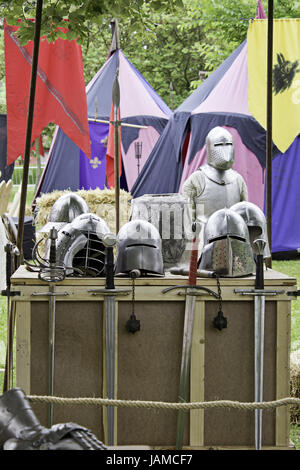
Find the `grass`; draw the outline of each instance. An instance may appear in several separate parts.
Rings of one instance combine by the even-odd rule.
[[[26,205],[30,206],[33,200],[35,189],[35,187],[33,186],[29,186],[27,187],[26,198]],[[19,188],[18,186],[13,186],[10,197],[10,202],[12,202],[14,198],[14,197],[17,192]]]
[[[291,330],[291,351],[294,351],[300,348],[300,296],[298,299],[292,301]],[[5,364],[6,326],[7,328],[7,301],[5,297],[0,297],[0,369],[4,368]],[[297,279],[297,285],[300,286],[300,260],[292,260],[290,261],[273,261],[272,266],[273,269],[294,277]],[[291,425],[290,430],[290,437],[295,446],[296,450],[300,450],[300,426],[295,425]],[[1,394],[3,387],[3,372],[0,375],[0,380]]]
[[[291,351],[294,351],[300,349],[300,296],[298,299],[292,301],[292,307],[291,330]],[[296,278],[297,282],[298,288],[300,288],[300,258],[299,260],[281,261],[272,261],[272,269],[283,273]]]
[[[298,425],[291,424],[290,429],[290,438],[294,445],[296,449],[296,450],[300,450],[300,426]]]

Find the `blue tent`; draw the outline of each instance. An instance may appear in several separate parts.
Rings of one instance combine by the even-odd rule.
[[[135,68],[120,49],[116,49],[86,87],[88,114],[92,156],[89,160],[83,153],[64,133],[60,128],[56,128],[46,166],[43,172],[37,192],[35,196],[55,190],[69,190],[104,188],[106,173],[106,148],[109,129],[109,119],[112,106],[112,85],[118,69],[120,89],[120,110],[122,122],[142,126],[142,128],[122,127],[122,164],[121,187],[130,190],[138,174],[140,168],[142,168],[155,143],[162,132],[172,112],[144,78]],[[142,156],[139,162],[139,169],[133,146],[136,141],[142,142]]]

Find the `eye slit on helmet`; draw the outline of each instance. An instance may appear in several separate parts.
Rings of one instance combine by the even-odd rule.
[[[230,238],[239,240],[244,242],[245,240],[245,238],[234,235],[224,235],[219,237],[213,238],[212,237],[209,241],[209,242],[222,240],[225,239]]]
[[[220,146],[229,145],[233,145],[233,143],[231,142],[218,142],[220,143],[215,143],[214,146]]]
[[[157,248],[157,246],[145,243],[141,244],[136,244],[138,243],[134,244],[127,245],[127,247],[133,247],[137,246],[139,247],[142,246],[140,245],[149,247],[153,248]]]

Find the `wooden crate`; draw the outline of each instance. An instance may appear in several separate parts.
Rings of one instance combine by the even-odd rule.
[[[141,324],[141,330],[133,334],[127,332],[125,325],[132,311],[131,294],[117,297],[115,318],[117,326],[115,342],[116,362],[115,388],[117,399],[151,401],[178,402],[178,395],[185,302],[185,289],[162,291],[168,287],[187,284],[187,278],[168,274],[162,278],[142,278],[135,281],[135,313]],[[234,290],[254,288],[254,276],[235,279],[221,279],[223,310],[228,322],[227,328],[220,331],[213,327],[213,318],[217,315],[218,303],[215,298],[204,291],[197,297],[193,335],[189,401],[233,400],[244,402],[254,402],[254,307],[253,296],[236,294]],[[57,292],[67,294],[56,298],[55,396],[68,397],[105,397],[106,372],[105,368],[104,311],[104,295],[94,295],[90,290],[104,287],[106,281],[101,278],[66,279],[55,287]],[[16,367],[17,385],[29,395],[47,395],[48,364],[48,297],[33,295],[47,292],[49,286],[35,275],[20,267],[12,277],[12,289],[20,293],[14,298],[17,313],[16,326],[17,358]],[[285,292],[276,296],[266,298],[264,389],[264,401],[289,397],[289,374],[291,298],[286,292],[295,290],[296,280],[268,268],[265,274],[265,288]],[[227,408],[216,408],[207,410],[194,410],[186,413],[184,447],[190,449],[213,448],[254,448],[254,411]],[[115,446],[146,445],[152,448],[175,448],[177,412],[173,410],[117,407],[115,415]],[[101,441],[107,441],[107,417],[105,411],[98,407],[54,405],[54,422],[76,422],[91,429]],[[290,448],[288,407],[263,411],[263,448]],[[47,405],[34,403],[33,407],[42,424],[47,425]],[[200,278],[196,283],[217,292],[216,280]],[[116,288],[132,287],[129,278],[119,278],[115,280]]]

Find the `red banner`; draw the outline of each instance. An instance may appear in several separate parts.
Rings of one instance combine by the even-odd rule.
[[[114,140],[115,126],[110,123],[109,128],[108,140],[106,158],[106,173],[107,183],[109,188],[115,187],[115,173],[114,169],[115,151]],[[118,129],[119,137],[119,164],[120,172],[119,176],[121,176],[122,170],[121,147],[121,125]],[[110,122],[114,122],[114,110],[112,105],[110,116]],[[120,122],[120,109],[118,119]]]
[[[84,79],[81,46],[74,40],[70,41],[59,38],[54,43],[49,43],[43,36],[40,40],[33,125],[32,130],[32,143],[41,133],[44,128],[51,122],[57,124],[65,133],[86,155],[90,157],[90,144],[88,124],[87,104]],[[28,107],[30,90],[31,69],[33,50],[33,41],[29,41],[26,46],[21,46],[15,34],[17,27],[4,24],[6,83],[7,117],[7,164],[11,163],[24,153],[26,136]]]

